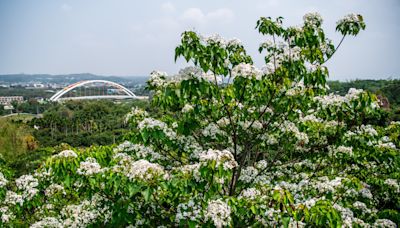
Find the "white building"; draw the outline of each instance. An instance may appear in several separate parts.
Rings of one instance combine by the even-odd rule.
[[[23,96],[0,96],[0,104],[3,105],[7,105],[12,104],[10,103],[14,101],[21,102],[23,101]]]

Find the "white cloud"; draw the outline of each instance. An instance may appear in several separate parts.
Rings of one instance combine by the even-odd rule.
[[[174,13],[176,10],[175,6],[170,2],[166,2],[161,5],[161,10],[166,13]]]
[[[232,22],[234,18],[234,13],[231,9],[225,8],[218,9],[214,11],[212,11],[208,13],[204,13],[201,9],[197,8],[187,8],[183,13],[181,17],[182,21],[197,25],[202,25],[220,23],[224,24]]]
[[[201,25],[206,23],[206,18],[204,14],[201,10],[202,9],[196,8],[188,8],[190,9],[186,9],[182,15],[181,18],[183,21],[186,21],[190,23],[194,23],[199,24]]]
[[[61,5],[61,9],[66,12],[70,11],[72,8],[69,4],[64,3],[64,4]]]
[[[209,21],[213,21],[223,23],[228,23],[232,22],[234,18],[234,14],[233,11],[227,8],[224,8],[213,11],[207,14],[207,16],[206,16]]]

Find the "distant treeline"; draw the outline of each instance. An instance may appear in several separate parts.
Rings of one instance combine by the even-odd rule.
[[[5,83],[5,84],[18,83],[59,83],[63,84],[65,83],[69,84],[84,80],[108,80],[119,83],[130,84],[141,84],[145,83],[149,76],[128,76],[124,77],[114,76],[104,76],[96,75],[88,73],[81,73],[79,74],[56,75],[44,74],[31,74],[33,75],[25,74],[14,74],[0,75],[0,84]]]

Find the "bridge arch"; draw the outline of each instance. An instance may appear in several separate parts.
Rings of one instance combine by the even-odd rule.
[[[62,97],[62,96],[76,88],[81,87],[88,84],[97,83],[102,83],[122,90],[125,94],[126,95],[116,95],[112,96],[108,95],[100,96],[86,96],[82,97],[68,98],[69,99],[76,99],[80,98],[81,99],[88,99],[115,98],[128,98],[141,99],[145,97],[141,97],[137,96],[134,93],[125,87],[117,83],[111,81],[105,80],[87,80],[83,81],[80,81],[70,85],[66,87],[59,91],[50,98],[50,101],[57,101],[63,98]]]

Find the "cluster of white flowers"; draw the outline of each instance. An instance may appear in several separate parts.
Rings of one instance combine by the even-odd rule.
[[[150,74],[150,80],[149,78],[148,83],[152,86],[157,87],[161,87],[165,85],[166,84],[166,80],[165,80],[167,76],[168,76],[166,72],[156,71],[152,71]]]
[[[364,92],[363,89],[350,88],[348,91],[348,93],[344,96],[348,99],[346,100],[352,100],[357,99],[360,95],[361,94]]]
[[[353,222],[359,222],[355,220],[354,213],[348,208],[342,207],[341,205],[337,204],[336,203],[333,207],[339,212],[340,212],[341,217],[343,222],[343,226],[346,227],[352,227]]]
[[[304,116],[300,116],[300,121],[303,122],[318,122],[318,123],[322,122],[322,120],[314,115],[312,114],[308,115],[307,115],[303,117]]]
[[[159,120],[151,118],[145,118],[140,122],[138,123],[138,127],[140,130],[147,129],[151,129],[158,128],[163,129],[167,127],[167,124]]]
[[[373,227],[386,228],[396,228],[397,226],[393,221],[386,219],[378,219],[378,221],[377,219],[373,225]]]
[[[253,65],[244,63],[240,63],[239,65],[235,66],[232,70],[232,77],[234,78],[238,77],[253,78],[259,80],[261,79],[263,74],[262,71],[257,68]]]
[[[308,144],[309,140],[308,135],[305,133],[300,131],[296,125],[293,122],[287,121],[286,120],[281,128],[282,133],[283,132],[289,132],[293,133],[296,138],[297,138],[298,142],[305,143],[303,144]]]
[[[197,182],[200,182],[201,180],[201,175],[199,170],[200,168],[200,164],[198,163],[194,164],[192,164],[181,166],[175,169],[180,171],[181,172],[185,174],[193,175],[193,176]]]
[[[12,191],[8,191],[6,192],[6,196],[4,202],[5,203],[11,205],[15,205],[20,204],[18,205],[22,206],[24,202],[24,198],[23,196],[16,193]]]
[[[326,39],[325,42],[322,43],[320,47],[322,52],[327,55],[330,56],[334,53],[334,49],[331,48],[331,45],[333,45],[332,40],[328,39]]]
[[[167,126],[167,124],[159,120],[158,120],[151,118],[146,118],[144,119],[138,123],[138,127],[140,130],[147,129],[159,129],[163,131],[165,135],[171,139],[176,138],[176,132],[175,132]]]
[[[243,46],[241,40],[237,38],[233,38],[231,39],[227,42],[227,46],[230,47],[241,47]]]
[[[78,168],[77,173],[81,175],[89,176],[103,172],[103,171],[100,165],[95,158],[89,157],[85,160],[86,161],[80,162],[80,167]]]
[[[206,36],[201,35],[201,37],[202,41],[210,45],[212,44],[216,44],[222,47],[226,47],[227,41],[222,37],[218,34],[212,34],[214,35]]]
[[[78,157],[76,153],[72,150],[65,150],[59,153],[60,154],[53,155],[53,158],[74,158]]]
[[[396,149],[396,145],[394,143],[390,142],[383,143],[382,141],[378,141],[378,144],[376,146],[379,148],[385,148],[392,149]]]
[[[365,134],[369,136],[375,137],[373,136],[378,136],[378,132],[376,131],[372,125],[361,125],[356,131],[356,132],[358,135]]]
[[[185,105],[182,109],[182,113],[187,113],[193,111],[194,107],[193,106],[189,104],[185,104]]]
[[[64,195],[66,195],[66,193],[63,186],[55,183],[53,183],[46,188],[48,189],[45,189],[45,195],[49,197],[57,193],[61,193],[60,192]]]
[[[200,162],[205,163],[216,161],[216,165],[217,167],[221,165],[222,165],[225,170],[230,170],[238,166],[238,163],[235,161],[234,157],[230,151],[226,150],[221,150],[223,151],[218,150],[208,149],[207,151],[203,151],[200,155]]]
[[[59,219],[54,217],[46,217],[41,220],[31,225],[30,228],[44,228],[42,227],[51,228],[62,228],[64,227]]]
[[[338,153],[346,154],[352,156],[353,154],[353,149],[352,147],[340,146],[332,150],[332,154],[335,156]]]
[[[217,121],[217,125],[220,127],[225,127],[229,125],[230,123],[230,121],[228,117],[223,117]]]
[[[258,120],[254,120],[256,121],[240,121],[238,122],[238,126],[239,126],[244,130],[248,130],[250,127],[255,130],[261,130],[263,127],[263,123]]]
[[[311,12],[304,15],[303,18],[305,25],[313,27],[318,27],[322,24],[323,20],[321,15],[319,13],[315,12]]]
[[[240,181],[246,183],[251,183],[258,174],[259,173],[257,169],[256,168],[252,166],[248,166],[243,168],[241,174],[239,178]]]
[[[353,203],[353,207],[361,211],[362,213],[369,214],[372,212],[367,206],[365,203],[358,201],[357,201]]]
[[[360,195],[364,198],[369,199],[373,199],[373,196],[371,192],[368,188],[362,188],[359,192]]]
[[[277,44],[276,46],[271,40],[267,40],[265,41],[261,43],[260,42],[260,46],[259,44],[260,48],[267,49],[267,50],[271,49],[275,49],[277,48]]]
[[[36,187],[39,185],[38,180],[31,175],[24,175],[15,180],[16,185],[19,190],[23,190],[23,194],[22,195],[24,199],[28,199],[29,200],[33,198],[38,192],[38,190]]]
[[[275,66],[272,62],[269,62],[261,68],[261,70],[265,76],[266,75],[272,74],[274,73],[276,69]]]
[[[5,206],[3,207],[1,207],[0,210],[1,218],[0,216],[2,223],[4,223],[5,224],[14,219],[15,217],[9,209],[9,207]]]
[[[217,228],[222,228],[220,227],[226,226],[230,224],[231,220],[230,213],[231,215],[231,209],[228,204],[227,204],[223,201],[220,199],[216,199],[218,200],[213,200],[208,203],[207,211],[204,214],[206,220],[211,220]]]
[[[225,135],[225,132],[220,129],[215,123],[210,123],[202,130],[202,134],[206,137],[210,137],[214,139],[218,136],[216,135]]]
[[[143,118],[149,115],[148,114],[146,111],[145,111],[137,107],[132,107],[131,111],[127,114],[126,114],[124,123],[126,124],[134,117],[139,118]]]
[[[223,79],[223,77],[221,76],[216,75],[211,72],[203,72],[200,76],[200,78],[204,80],[209,82],[213,82],[218,84],[222,83]]]
[[[326,177],[322,177],[318,178],[318,181],[316,181],[315,185],[319,192],[322,193],[331,192],[335,192],[340,185],[341,187],[343,178],[341,177],[337,177],[331,180],[329,180],[329,178],[325,176]]]
[[[4,176],[2,172],[0,172],[0,188],[5,187],[8,182],[8,181]]]
[[[125,152],[131,154],[131,152],[135,152],[134,153],[138,158],[143,159],[147,159],[151,161],[162,160],[166,160],[165,156],[164,156],[157,152],[152,149],[154,148],[144,146],[140,144],[134,144],[128,141],[125,141],[117,146],[117,147],[113,149],[113,152],[117,154],[121,152]]]
[[[262,193],[257,189],[255,188],[248,188],[244,190],[243,190],[239,196],[238,199],[244,198],[253,200],[254,199]]]
[[[69,205],[62,209],[61,214],[63,221],[60,221],[64,227],[87,227],[97,221],[99,217],[104,217],[106,221],[106,219],[111,216],[111,212],[109,206],[103,204],[106,200],[102,197],[96,194],[89,200],[83,200],[80,204],[74,205]]]
[[[210,36],[201,36],[202,41],[208,44],[209,45],[215,44],[223,48],[231,48],[240,47],[242,46],[242,42],[239,39],[235,38],[228,40],[226,40],[223,38],[218,34],[214,34]]]
[[[315,101],[319,102],[322,106],[324,108],[331,106],[341,107],[343,105],[342,104],[346,103],[348,104],[353,100],[358,99],[360,94],[362,94],[363,90],[359,90],[352,88],[351,88],[348,93],[344,96],[337,95],[332,93],[328,95],[322,96],[318,96],[314,97],[314,101]]]
[[[397,193],[400,193],[400,187],[398,181],[394,179],[387,179],[383,182],[387,185]]]
[[[140,179],[138,180],[148,181],[152,179],[157,176],[159,176],[165,174],[164,169],[163,167],[157,164],[148,162],[147,160],[141,160],[128,162],[124,163],[122,167],[116,167],[118,171],[119,170],[131,180]]]
[[[348,24],[359,23],[361,22],[360,17],[360,15],[353,13],[351,13],[345,16],[341,19],[337,21],[337,25],[340,26],[338,25]]]
[[[187,221],[188,220],[194,221],[202,219],[201,218],[201,209],[202,211],[201,205],[196,205],[193,200],[190,200],[186,203],[180,203],[177,208],[177,212],[175,220],[178,223],[178,225],[181,220]]]
[[[280,41],[276,43],[274,43],[269,40],[265,42],[260,44],[260,47],[264,48],[270,51],[274,52],[274,54],[270,53],[271,57],[272,55],[274,56],[273,60],[275,61],[270,64],[277,64],[277,66],[280,66],[284,60],[289,60],[296,61],[300,59],[301,48],[297,47],[290,47],[288,43]]]

